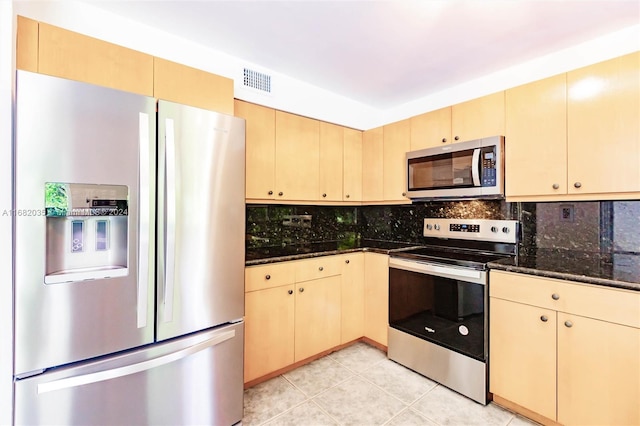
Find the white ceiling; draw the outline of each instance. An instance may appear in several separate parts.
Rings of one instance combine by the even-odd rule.
[[[603,0],[429,0],[275,1],[266,0],[246,1],[124,1],[86,0],[93,5],[195,42],[265,68],[311,84],[381,110],[392,108],[459,84],[515,65],[640,23],[640,1]]]

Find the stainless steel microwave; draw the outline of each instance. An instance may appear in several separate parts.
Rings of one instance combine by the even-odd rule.
[[[504,137],[499,135],[491,137],[408,152],[406,156],[407,166],[407,194],[409,198],[416,200],[425,200],[445,198],[450,199],[483,198],[504,198]]]

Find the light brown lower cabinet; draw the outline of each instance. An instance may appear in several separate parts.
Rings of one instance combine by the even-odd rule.
[[[245,340],[244,383],[259,379],[323,352],[358,339],[364,336],[382,345],[387,346],[388,300],[388,255],[358,252],[341,255],[324,256],[316,258],[245,267]]]
[[[490,271],[490,390],[494,395],[543,417],[534,420],[551,423],[556,422],[566,425],[640,425],[640,315],[640,292],[605,287],[499,271]]]

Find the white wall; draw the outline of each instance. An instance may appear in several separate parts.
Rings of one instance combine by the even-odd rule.
[[[477,79],[385,111],[381,111],[276,72],[169,34],[160,29],[152,28],[101,10],[88,4],[69,1],[14,1],[14,10],[18,14],[157,56],[234,79],[237,98],[310,117],[363,130],[368,129],[536,80],[635,51],[640,50],[640,24],[629,28]],[[273,95],[260,94],[243,86],[243,67],[248,67],[272,76]]]
[[[11,171],[12,167],[11,154],[12,141],[13,57],[14,24],[11,1],[0,1],[0,424],[4,425],[11,424],[12,417],[13,334],[12,255],[12,223],[11,216],[4,215],[5,210],[10,210],[12,205],[12,178]]]

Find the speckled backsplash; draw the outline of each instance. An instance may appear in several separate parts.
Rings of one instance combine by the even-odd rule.
[[[424,217],[503,219],[515,219],[521,221],[522,231],[521,251],[534,251],[538,248],[549,249],[560,249],[598,253],[640,253],[640,232],[636,229],[640,219],[640,201],[536,203],[508,203],[497,200],[485,201],[473,200],[452,202],[431,202],[406,205],[374,206],[306,206],[274,205],[247,205],[246,239],[248,248],[280,246],[284,244],[300,244],[325,241],[345,241],[361,239],[423,243],[422,226]]]

